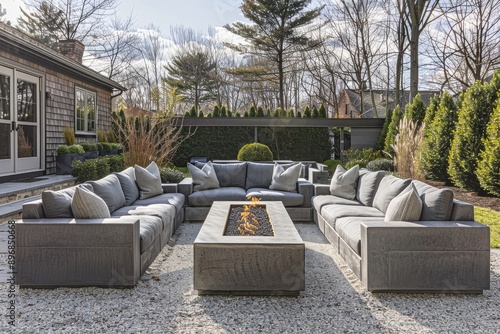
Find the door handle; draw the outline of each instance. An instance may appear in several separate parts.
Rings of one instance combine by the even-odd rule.
[[[17,125],[16,121],[12,121],[12,126],[11,124],[12,128],[11,126],[11,132],[13,131],[17,131],[19,127]]]

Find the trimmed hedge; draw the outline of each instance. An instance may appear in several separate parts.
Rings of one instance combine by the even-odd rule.
[[[271,151],[268,146],[260,143],[250,143],[245,145],[239,150],[238,154],[237,159],[241,161],[269,161],[273,160],[273,155]]]

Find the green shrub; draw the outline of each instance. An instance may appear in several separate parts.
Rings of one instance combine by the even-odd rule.
[[[93,160],[97,160],[95,161],[96,175],[96,179],[99,179],[104,177],[110,174],[110,171],[109,158],[105,157],[100,157],[96,159],[90,159]]]
[[[366,168],[368,162],[365,160],[352,160],[345,164],[345,169],[347,170],[357,165],[358,165],[360,169],[362,168]]]
[[[321,104],[319,110],[319,117],[321,118],[325,118],[327,117],[327,113],[326,109],[323,104]]]
[[[380,158],[382,158],[380,150],[379,152],[371,148],[365,148],[363,149],[358,149],[354,150],[354,149],[345,150],[341,153],[343,153],[343,161],[347,169],[347,164],[353,161],[359,162],[362,161],[364,166],[370,161]]]
[[[388,153],[392,158],[394,155],[394,147],[395,139],[398,133],[399,125],[400,122],[403,117],[403,112],[398,104],[393,111],[391,121],[388,127],[387,134],[385,138],[384,147],[384,151]]]
[[[220,110],[218,105],[217,104],[215,105],[214,106],[212,114],[213,117],[220,117]]]
[[[196,111],[195,106],[192,106],[189,112],[189,116],[192,117],[196,117],[197,115]]]
[[[161,167],[160,170],[161,182],[164,183],[177,183],[181,182],[184,178],[184,174],[180,171],[167,167]]]
[[[470,190],[479,191],[481,187],[478,179],[476,173],[480,152],[484,150],[484,140],[486,133],[486,129],[492,113],[497,92],[490,89],[490,84],[477,81],[474,85],[468,88],[464,94],[460,110],[458,112],[458,119],[450,152],[448,169],[448,173],[454,185]]]
[[[97,150],[97,151],[101,151],[103,150],[103,146],[102,143],[96,142],[98,143],[95,143]]]
[[[111,150],[116,150],[121,148],[121,145],[117,143],[109,143],[110,145]]]
[[[480,154],[478,166],[476,173],[480,183],[481,187],[489,193],[496,196],[500,196],[500,103],[498,103],[487,127],[486,135],[486,139],[484,143],[484,149]]]
[[[249,112],[247,111],[245,111],[243,115],[243,117],[248,118],[249,116]]]
[[[85,153],[85,151],[81,145],[77,144],[73,145],[68,146],[69,153],[74,154],[80,154]]]
[[[252,104],[250,108],[249,115],[249,117],[256,117],[256,110],[254,105]]]
[[[229,112],[223,104],[222,107],[221,106],[220,111],[221,117],[230,117],[230,110]]]
[[[106,133],[102,130],[98,130],[97,133],[97,138],[99,142],[107,142],[107,140]]]
[[[450,179],[447,171],[448,167],[448,159],[456,123],[457,121],[457,109],[450,94],[444,93],[439,104],[436,109],[433,119],[430,123],[426,123],[420,159],[420,167],[426,178],[450,183]]]
[[[273,160],[273,155],[271,151],[268,146],[260,143],[251,143],[243,146],[238,153],[237,159],[241,161],[268,161]]]
[[[83,162],[79,160],[75,159],[72,164],[72,176],[77,177],[77,181],[81,183],[92,180],[97,180],[96,163],[97,159],[88,159]]]
[[[80,143],[79,143],[83,148],[85,152],[92,152],[97,151],[97,148],[96,143],[92,142],[82,142]]]
[[[61,145],[57,147],[56,151],[56,155],[63,155],[68,154],[70,153],[68,145]]]
[[[257,111],[256,117],[265,117],[263,108],[260,106],[258,106]]]
[[[199,119],[200,118],[204,118],[204,114],[202,110],[200,110],[198,114]]]
[[[101,150],[106,151],[110,150],[112,149],[112,145],[110,143],[104,142],[100,142],[97,144],[100,144],[102,148]]]
[[[319,117],[319,113],[315,105],[312,110],[312,114],[310,115],[314,118],[318,118]]]
[[[114,155],[110,155],[103,157],[106,159],[109,166],[109,171],[110,173],[115,172],[119,172],[123,170],[124,168],[124,158],[123,154],[112,154]]]
[[[324,161],[323,164],[327,165],[329,174],[332,175],[333,175],[337,166],[342,164],[343,163],[339,160],[334,160],[330,159]]]
[[[377,171],[381,170],[388,171],[394,171],[394,164],[392,160],[386,159],[380,158],[382,159],[376,159],[369,162],[366,166],[367,169],[371,171]]]
[[[241,117],[241,116],[240,112],[236,111],[238,112],[235,112],[234,117]]]
[[[432,123],[436,115],[439,106],[441,101],[441,99],[439,95],[435,94],[430,100],[429,106],[427,108],[425,112],[425,115],[424,122],[427,126]],[[425,135],[425,131],[428,129],[424,130],[424,137]]]
[[[306,106],[304,112],[303,117],[306,118],[311,118],[312,115],[311,114],[310,107],[308,106]]]
[[[419,128],[425,118],[426,112],[426,107],[421,98],[421,97],[420,93],[418,93],[410,104],[406,105],[404,114],[407,118],[408,119],[416,123]]]
[[[387,110],[386,115],[383,126],[382,130],[379,135],[377,141],[375,145],[375,149],[378,150],[383,150],[384,148],[385,139],[387,135],[389,126],[391,122],[392,118],[393,110]]]

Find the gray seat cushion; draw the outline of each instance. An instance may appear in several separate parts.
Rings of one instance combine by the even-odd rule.
[[[358,217],[345,217],[339,218],[336,222],[336,230],[342,240],[344,240],[350,248],[354,250],[357,254],[361,256],[361,222],[369,223],[375,221],[379,222],[382,220],[380,218],[372,217],[366,217],[362,218]]]
[[[176,212],[179,212],[181,210],[184,204],[185,200],[185,195],[178,193],[166,193],[146,199],[143,200],[139,199],[135,201],[132,205],[137,206],[145,206],[153,204],[170,204],[176,207]]]
[[[152,204],[147,206],[137,206],[135,205],[123,207],[117,210],[111,214],[112,217],[133,216],[148,216],[157,217],[161,219],[162,225],[162,229],[169,228],[172,224],[176,215],[176,211],[175,206],[168,204]]]
[[[259,198],[263,201],[281,201],[285,207],[299,206],[303,205],[304,201],[304,196],[301,194],[292,192],[288,192],[279,190],[273,190],[262,188],[252,188],[247,190],[247,197],[251,196]]]
[[[110,212],[113,212],[125,205],[125,197],[119,180],[117,176],[112,174],[96,181],[88,181],[93,187],[95,193],[105,201],[108,207]]]
[[[447,188],[441,189],[436,188],[418,180],[414,180],[413,183],[422,201],[422,212],[419,220],[430,221],[447,221],[451,219],[451,217],[453,206],[453,191]]]
[[[139,219],[140,223],[140,252],[141,254],[145,251],[152,245],[156,238],[160,236],[162,229],[162,223],[160,218],[152,216],[132,216],[135,218]]]
[[[358,182],[356,194],[356,200],[366,206],[372,206],[375,194],[381,180],[385,176],[385,171],[371,172],[365,169],[361,169],[359,173],[360,175],[358,179]]]
[[[385,213],[390,202],[394,198],[402,192],[411,183],[412,179],[404,179],[398,178],[392,175],[386,175],[381,180],[374,197],[373,203],[373,207]]]
[[[130,167],[118,173],[114,173],[118,178],[120,182],[121,187],[125,197],[125,204],[126,206],[130,205],[139,198],[139,189],[136,183],[135,178],[135,171],[133,167]]]
[[[362,204],[355,200],[350,200],[343,198],[331,195],[319,195],[321,196],[316,196],[312,198],[313,207],[314,207],[317,212],[321,212],[321,208],[326,205],[334,204],[347,205],[354,205],[359,206]]]
[[[214,201],[242,201],[246,200],[246,193],[245,189],[236,187],[224,187],[226,188],[221,188],[205,190],[194,192],[188,197],[188,201],[190,206],[200,207],[204,207],[211,206]]]
[[[233,163],[227,164],[213,163],[213,165],[220,187],[234,187],[245,188],[246,183],[247,169],[247,165],[246,161],[241,163]],[[205,164],[196,161],[195,166],[201,169]]]
[[[247,166],[247,170],[246,189],[257,188],[266,188],[268,189],[271,184],[274,168],[274,164],[256,163],[248,162]]]
[[[327,205],[323,206],[320,213],[323,218],[336,230],[336,223],[337,219],[344,217],[377,217],[382,218],[379,220],[384,220],[385,214],[381,212],[377,209],[370,207],[363,206],[345,205],[340,205],[334,204],[332,205]]]

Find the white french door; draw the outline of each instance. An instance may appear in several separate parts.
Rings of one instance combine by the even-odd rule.
[[[41,169],[40,126],[40,78],[11,68],[0,66],[0,176],[22,172],[36,171]]]

